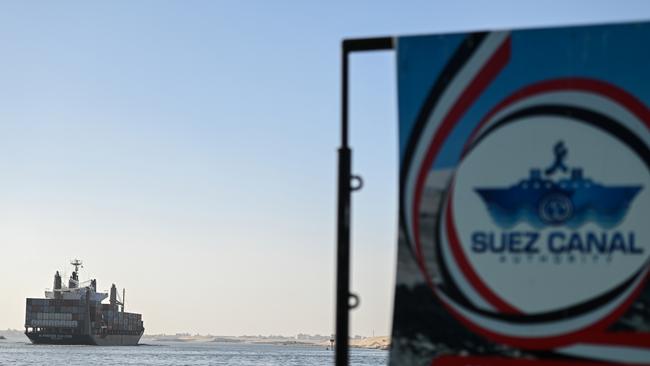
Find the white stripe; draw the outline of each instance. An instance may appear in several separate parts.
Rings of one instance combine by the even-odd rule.
[[[487,121],[476,135],[476,138],[485,133],[488,128],[496,122],[507,115],[515,111],[537,105],[550,104],[558,104],[585,108],[596,111],[609,117],[619,122],[632,131],[644,141],[646,145],[650,145],[650,135],[643,121],[639,120],[636,116],[623,106],[614,100],[588,91],[549,91],[526,98],[512,104],[497,113]]]
[[[406,193],[405,196],[405,211],[407,226],[408,237],[413,241],[415,237],[414,233],[412,209],[414,202],[414,194],[418,173],[421,169],[420,165],[425,155],[432,138],[442,121],[461,94],[478,73],[486,62],[509,36],[509,32],[495,32],[489,34],[466,64],[462,68],[454,79],[448,86],[442,94],[438,102],[434,107],[433,111],[427,120],[422,133],[417,143],[405,184]]]
[[[457,303],[440,291],[437,292],[443,301],[460,313],[464,317],[468,319],[473,323],[492,332],[506,336],[524,339],[531,338],[561,336],[587,327],[595,323],[610,314],[629,297],[646,275],[649,269],[646,269],[634,282],[628,289],[609,303],[590,312],[577,317],[539,324],[519,324],[490,318],[477,314]]]
[[[650,363],[650,349],[625,346],[604,345],[596,344],[579,344],[557,349],[557,352],[567,355],[613,362],[621,362],[646,365]]]
[[[481,295],[476,292],[473,286],[466,281],[464,276],[460,271],[458,266],[453,258],[449,248],[449,244],[447,234],[445,229],[446,227],[446,209],[443,209],[441,213],[441,224],[440,228],[441,232],[440,234],[443,259],[447,265],[450,274],[453,280],[460,290],[468,299],[475,306],[481,309],[494,312],[496,309],[482,298]],[[446,201],[443,207],[447,207]]]

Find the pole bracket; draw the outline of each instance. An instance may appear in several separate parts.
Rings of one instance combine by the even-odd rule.
[[[353,310],[359,307],[360,305],[360,298],[357,294],[353,293],[350,293],[349,296],[349,300],[353,301],[349,303],[349,309],[352,310]]]
[[[351,176],[350,185],[350,190],[353,192],[358,191],[362,189],[364,185],[364,182],[362,177],[358,175],[353,175]]]

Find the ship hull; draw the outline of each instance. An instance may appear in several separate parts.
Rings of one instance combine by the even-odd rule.
[[[102,346],[133,346],[137,345],[141,337],[141,333],[140,335],[111,335],[99,336],[97,335],[92,337],[95,345]]]
[[[133,346],[137,345],[142,335],[140,334],[118,335],[114,334],[110,335],[67,335],[47,333],[38,333],[32,332],[26,334],[30,341],[34,344],[63,345],[86,345],[109,346]]]

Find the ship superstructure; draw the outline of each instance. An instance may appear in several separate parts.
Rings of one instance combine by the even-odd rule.
[[[111,287],[110,293],[98,292],[96,279],[84,282],[79,281],[79,269],[83,267],[82,261],[76,259],[70,262],[74,269],[66,285],[64,284],[58,270],[54,276],[54,285],[52,289],[45,291],[45,298],[26,298],[25,334],[34,344],[51,344],[116,345],[137,345],[144,331],[143,323],[141,314],[125,312],[124,291],[121,299],[118,298],[117,289],[114,283]],[[101,303],[109,297],[109,304]]]

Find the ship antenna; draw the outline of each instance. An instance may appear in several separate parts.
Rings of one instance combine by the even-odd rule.
[[[75,259],[70,262],[71,266],[72,264],[75,268],[75,272],[79,273],[78,272],[79,267],[83,268],[83,262],[81,260]]]

